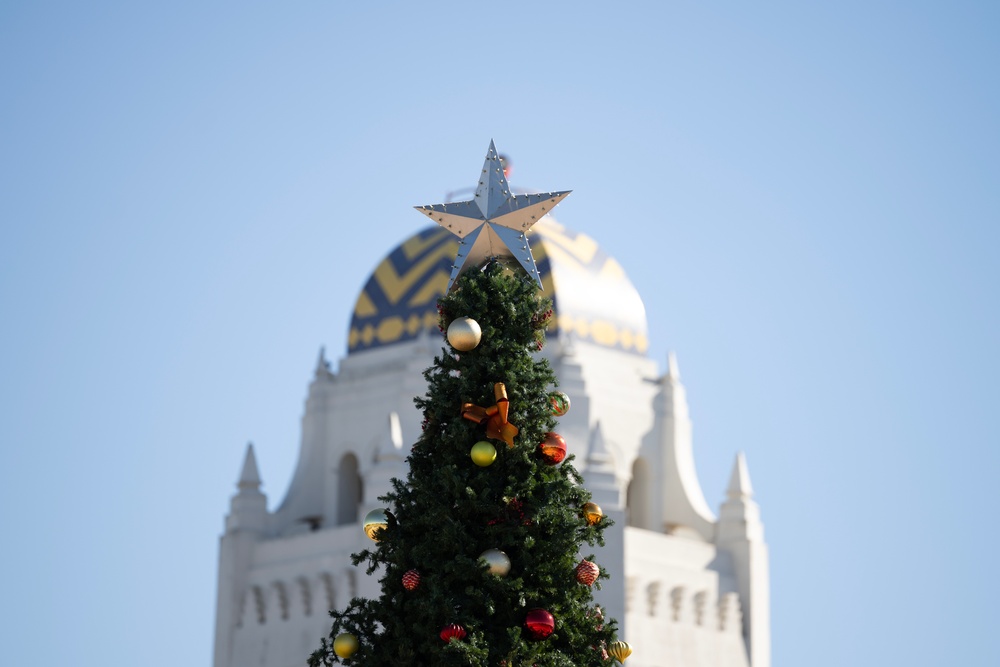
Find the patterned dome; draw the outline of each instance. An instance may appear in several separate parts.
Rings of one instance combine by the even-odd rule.
[[[572,232],[548,216],[536,224],[528,234],[542,281],[544,295],[553,299],[555,316],[548,332],[564,339],[585,341],[636,354],[644,354],[648,348],[647,327],[644,305],[619,263],[600,249],[595,241],[584,234]],[[398,246],[378,265],[359,296],[355,306],[348,338],[348,353],[352,354],[414,339],[426,330],[438,331],[437,299],[446,291],[451,268],[458,249],[458,238],[439,226],[431,226],[422,230]]]

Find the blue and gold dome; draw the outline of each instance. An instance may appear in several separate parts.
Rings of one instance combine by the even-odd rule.
[[[583,234],[570,231],[549,216],[538,222],[529,233],[531,248],[541,275],[544,295],[553,299],[554,316],[549,332],[563,338],[583,341],[636,354],[645,354],[648,344],[645,310],[640,297],[617,261],[602,251],[594,240]],[[355,305],[348,338],[348,353],[352,354],[412,340],[428,329],[438,334],[437,299],[445,293],[452,265],[458,250],[458,238],[438,225],[420,231],[393,250],[377,267],[365,285]]]

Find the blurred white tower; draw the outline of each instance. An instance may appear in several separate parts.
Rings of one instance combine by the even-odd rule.
[[[573,407],[558,423],[595,500],[616,523],[605,535],[607,544],[596,556],[613,578],[595,595],[635,649],[629,667],[770,667],[767,549],[743,454],[739,454],[718,520],[707,504],[696,475],[688,405],[675,357],[671,355],[664,375],[645,354],[648,344],[644,305],[620,266],[590,239],[546,218],[533,227],[532,247],[547,297],[553,297],[555,316],[544,351]],[[447,230],[431,226],[402,243],[379,264],[358,297],[351,324],[348,351],[335,374],[321,352],[307,396],[298,464],[283,502],[272,512],[267,512],[252,446],[248,450],[221,542],[214,667],[300,667],[330,629],[327,609],[343,607],[354,594],[377,596],[377,582],[350,564],[350,554],[368,545],[358,521],[390,487],[392,477],[404,478],[409,447],[419,436],[422,420],[411,399],[426,392],[422,375],[444,343],[437,326],[436,300],[445,290],[458,243]]]

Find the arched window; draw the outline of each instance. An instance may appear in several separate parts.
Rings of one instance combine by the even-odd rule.
[[[637,457],[632,468],[632,478],[628,486],[627,493],[628,525],[646,529],[653,529],[650,508],[651,495],[649,467],[643,459]]]
[[[362,482],[359,472],[359,466],[357,458],[354,454],[348,453],[343,456],[340,462],[338,476],[338,492],[337,525],[355,524],[358,520],[359,509],[362,499]]]

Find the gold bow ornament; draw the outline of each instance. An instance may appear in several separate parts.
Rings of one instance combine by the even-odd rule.
[[[509,401],[504,383],[498,382],[494,386],[496,404],[486,408],[470,403],[463,404],[461,413],[464,418],[480,424],[486,423],[486,435],[490,438],[504,441],[513,448],[513,440],[519,431],[518,427],[508,422]]]

